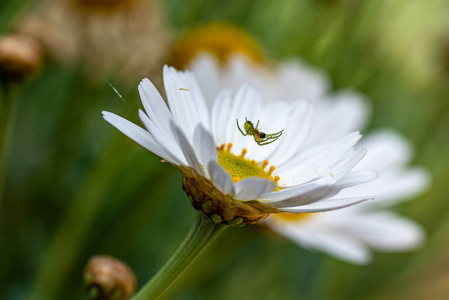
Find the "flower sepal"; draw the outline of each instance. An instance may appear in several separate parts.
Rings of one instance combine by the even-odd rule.
[[[241,226],[249,224],[251,225],[263,220],[271,213],[278,213],[279,210],[271,206],[266,205],[256,200],[248,201],[240,201],[234,198],[230,195],[223,194],[211,181],[197,173],[193,168],[184,166],[178,166],[183,176],[183,188],[190,200],[193,207],[201,213],[209,218],[216,223],[223,223],[232,226]]]

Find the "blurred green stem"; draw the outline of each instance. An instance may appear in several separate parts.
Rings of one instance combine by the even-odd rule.
[[[78,252],[97,215],[98,215],[111,185],[116,178],[126,161],[127,154],[129,153],[129,143],[123,143],[123,139],[119,134],[110,141],[106,151],[99,157],[89,175],[78,189],[74,199],[70,202],[62,222],[43,257],[34,283],[29,295],[26,299],[43,300],[60,299],[59,294],[67,277],[73,266],[73,262],[77,259]]]
[[[139,292],[136,296],[131,299],[136,300],[141,300],[158,299],[183,273],[187,268],[210,243],[213,239],[219,235],[223,230],[227,228],[227,225],[213,223],[209,218],[197,213],[193,226],[188,235],[177,250],[163,267],[159,271]]]
[[[11,140],[11,134],[14,121],[14,113],[15,109],[14,100],[14,93],[12,85],[7,83],[2,83],[1,87],[3,94],[3,100],[0,118],[0,207],[4,196],[4,192],[5,176],[7,164],[7,160],[10,140]]]

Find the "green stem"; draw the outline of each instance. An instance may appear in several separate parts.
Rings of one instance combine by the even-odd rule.
[[[163,267],[159,271],[139,292],[132,300],[139,300],[158,299],[183,273],[187,268],[215,237],[219,235],[228,225],[218,224],[213,222],[199,213],[197,213],[193,226],[188,235],[177,250]]]
[[[10,139],[11,141],[11,134],[14,117],[15,105],[13,105],[14,101],[13,88],[10,84],[2,83],[3,101],[0,120],[0,206],[1,204],[5,193],[4,189],[6,168],[7,166],[7,161]]]

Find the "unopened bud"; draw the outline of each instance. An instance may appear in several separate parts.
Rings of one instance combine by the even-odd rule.
[[[132,270],[124,263],[110,256],[94,256],[89,261],[86,267],[84,275],[84,280],[85,290],[89,299],[96,300],[124,300],[130,298],[134,292],[136,285],[136,277]]]
[[[43,53],[39,44],[35,39],[29,36],[21,34],[12,34],[4,37],[0,37],[0,79],[4,82],[15,82],[22,81],[27,77],[36,72],[39,68],[42,62]]]

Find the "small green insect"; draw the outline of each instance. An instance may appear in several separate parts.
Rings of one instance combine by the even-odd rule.
[[[237,118],[236,120],[237,126],[240,132],[245,136],[249,135],[253,136],[254,139],[257,144],[261,146],[266,145],[272,143],[278,139],[282,134],[284,130],[284,129],[276,133],[271,134],[267,134],[258,130],[258,128],[260,120],[258,120],[256,126],[254,127],[253,123],[245,118],[244,128],[245,132],[243,132],[239,125],[238,120]]]

